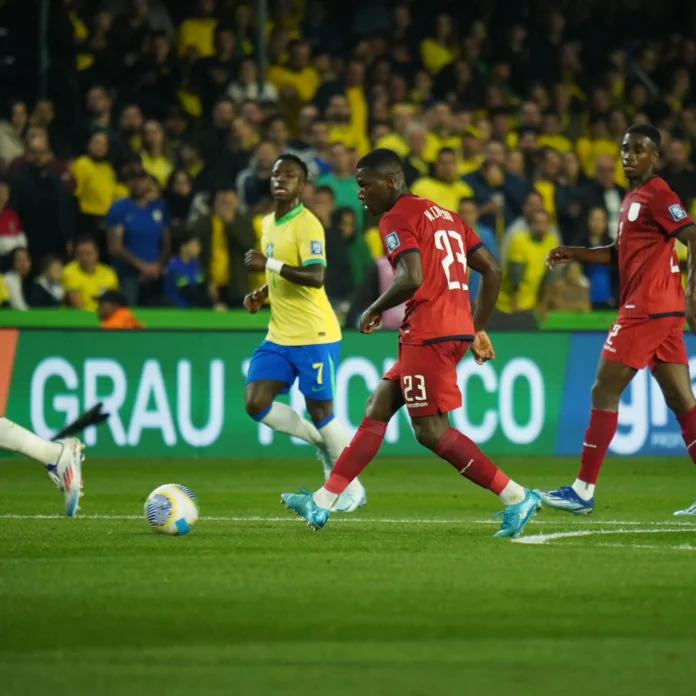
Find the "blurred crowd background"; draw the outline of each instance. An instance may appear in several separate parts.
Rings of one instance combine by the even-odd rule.
[[[312,175],[303,200],[325,225],[328,262],[327,293],[348,328],[391,279],[375,224],[358,203],[353,175],[357,159],[373,147],[389,147],[403,157],[411,190],[459,213],[502,262],[505,279],[494,322],[502,326],[532,327],[549,312],[615,308],[618,283],[609,268],[573,265],[560,274],[548,274],[544,261],[549,250],[558,244],[603,245],[613,242],[625,184],[618,157],[622,134],[631,123],[650,122],[663,131],[662,174],[694,216],[696,208],[696,3],[660,0],[421,2],[298,0],[6,0],[0,3],[0,97],[5,108],[0,126],[0,303],[18,309],[57,306],[93,311],[102,292],[118,289],[131,306],[239,307],[245,294],[264,280],[243,268],[244,251],[259,244],[261,218],[273,209],[268,180],[274,159],[282,152],[294,152],[306,162]],[[471,295],[475,298],[479,280],[471,274]]]

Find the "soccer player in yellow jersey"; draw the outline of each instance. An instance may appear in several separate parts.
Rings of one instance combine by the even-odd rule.
[[[341,330],[324,288],[326,270],[325,235],[321,222],[300,203],[308,175],[307,166],[299,157],[284,153],[275,162],[271,177],[271,189],[275,202],[275,211],[263,219],[261,245],[264,253],[255,249],[247,252],[245,262],[251,271],[265,271],[267,284],[245,297],[245,307],[252,313],[257,312],[266,299],[270,299],[271,317],[267,336],[253,354],[248,372],[245,393],[245,409],[250,416],[276,430],[301,439],[317,447],[327,477],[349,439],[333,412],[336,367],[340,353]],[[333,510],[350,513],[366,503],[365,489],[356,479],[337,500]],[[312,424],[288,406],[274,401],[278,394],[287,393],[297,378]]]

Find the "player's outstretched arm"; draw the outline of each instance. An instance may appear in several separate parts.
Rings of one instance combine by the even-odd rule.
[[[362,315],[359,324],[360,331],[364,333],[370,333],[379,326],[381,316],[385,311],[398,306],[412,297],[421,285],[423,281],[423,275],[420,252],[415,251],[401,255],[397,263],[396,272],[388,288]]]
[[[615,245],[592,248],[563,246],[552,249],[547,258],[547,266],[552,271],[558,264],[567,263],[574,260],[584,263],[603,265],[609,265],[613,263],[612,257],[616,250]]]
[[[325,266],[321,263],[313,263],[309,265],[297,267],[282,263],[276,259],[268,259],[259,250],[249,250],[245,256],[245,263],[246,267],[253,271],[262,271],[267,269],[278,274],[288,281],[298,285],[317,288],[323,287],[325,280],[326,271]]]
[[[696,225],[692,224],[680,230],[677,234],[677,238],[688,248],[687,271],[687,279],[685,311],[688,324],[692,332],[696,334]]]
[[[481,274],[481,284],[474,314],[474,326],[477,333],[484,331],[488,321],[497,303],[499,293],[501,288],[503,275],[500,265],[491,252],[484,246],[480,246],[473,254],[468,257],[468,265]]]

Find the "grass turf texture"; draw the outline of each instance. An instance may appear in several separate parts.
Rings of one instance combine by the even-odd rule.
[[[612,532],[529,545],[491,538],[498,525],[489,521],[499,502],[433,459],[379,460],[364,474],[370,504],[358,514],[333,518],[325,529],[314,534],[279,506],[279,492],[318,483],[319,464],[311,461],[141,462],[86,462],[82,518],[31,518],[62,513],[62,499],[38,465],[20,460],[0,459],[0,692],[6,696],[25,695],[255,694],[499,694],[511,689],[518,694],[691,694],[696,677],[696,519],[670,517],[673,510],[687,505],[696,491],[696,471],[685,458],[665,460],[612,459],[604,469],[595,515],[582,519],[545,509],[528,528],[525,538],[582,530]],[[180,538],[153,535],[142,516],[143,500],[153,488],[168,481],[189,485],[201,502],[203,517],[194,532]],[[574,461],[501,458],[499,463],[518,480],[532,486],[552,487],[572,481]]]

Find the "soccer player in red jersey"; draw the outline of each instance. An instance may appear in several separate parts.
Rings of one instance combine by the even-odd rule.
[[[335,500],[378,453],[390,419],[406,404],[418,442],[452,465],[463,476],[498,495],[505,505],[501,529],[495,536],[517,536],[541,505],[538,495],[509,479],[470,439],[450,426],[448,412],[460,407],[463,401],[457,383],[456,367],[469,347],[479,365],[495,355],[484,328],[496,303],[502,276],[498,263],[476,235],[454,212],[443,209],[429,200],[409,194],[400,157],[388,149],[377,149],[367,154],[358,163],[356,175],[360,199],[369,211],[380,217],[380,236],[396,275],[389,287],[362,315],[359,330],[369,335],[379,326],[382,313],[406,301],[405,317],[400,331],[398,361],[386,374],[367,402],[365,415],[354,437],[339,457],[324,487],[313,493],[283,494],[280,500],[317,530],[325,525]],[[481,273],[482,283],[476,310],[472,318],[467,279],[467,265]]]
[[[620,397],[639,369],[648,366],[664,394],[667,404],[677,417],[689,455],[696,463],[696,399],[692,391],[683,332],[685,314],[691,330],[696,332],[696,228],[677,196],[653,170],[659,158],[660,132],[650,125],[635,125],[628,129],[622,142],[621,157],[629,188],[621,207],[617,239],[614,245],[600,248],[559,247],[551,251],[548,260],[549,268],[575,260],[586,263],[618,265],[620,281],[620,306],[617,319],[606,338],[591,395],[592,410],[582,449],[580,470],[574,485],[547,492],[537,491],[548,506],[579,514],[589,514],[593,511],[595,486],[602,463],[617,428]],[[686,299],[682,287],[680,269],[675,250],[675,238],[688,246],[688,276]],[[675,514],[696,514],[695,502],[689,509]]]

